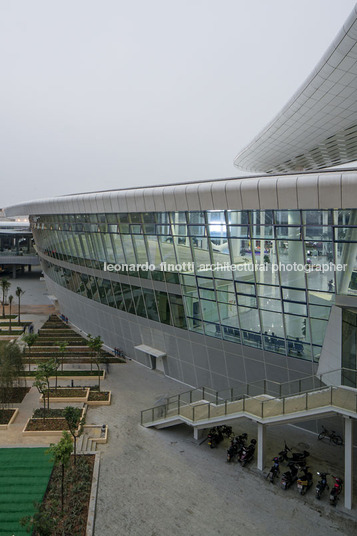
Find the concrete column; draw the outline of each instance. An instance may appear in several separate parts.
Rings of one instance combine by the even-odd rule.
[[[199,440],[203,437],[204,433],[204,429],[199,429],[196,427],[195,426],[193,430],[194,432],[194,438],[195,440]]]
[[[264,452],[265,454],[265,441],[266,429],[266,425],[259,423],[257,423],[257,430],[258,434],[257,447],[258,445],[257,452],[257,468],[261,471],[263,471],[265,463],[264,461],[265,459]]]
[[[350,510],[352,509],[353,481],[353,419],[349,417],[344,417],[344,430],[345,452],[345,465],[344,486],[345,508]]]

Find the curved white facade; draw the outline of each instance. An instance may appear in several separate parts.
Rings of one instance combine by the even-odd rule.
[[[255,172],[277,173],[319,169],[357,161],[357,5],[341,30],[312,73],[274,120],[244,149],[235,158],[234,163],[238,168]]]

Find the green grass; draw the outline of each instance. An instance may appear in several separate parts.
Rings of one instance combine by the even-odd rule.
[[[24,536],[28,534],[24,528],[20,526],[19,521],[22,517],[34,514],[33,501],[41,502],[45,493],[52,469],[53,464],[45,454],[46,448],[1,448],[0,453],[0,535],[13,536]]]

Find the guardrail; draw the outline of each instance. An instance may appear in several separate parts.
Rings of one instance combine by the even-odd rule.
[[[141,411],[141,424],[143,425],[176,416],[181,416],[192,422],[199,420],[228,415],[241,412],[247,412],[259,418],[276,417],[287,414],[332,405],[357,413],[357,393],[352,390],[326,385],[321,378],[328,380],[328,376],[335,379],[348,379],[349,384],[357,381],[357,372],[351,369],[342,368],[334,370],[319,377],[313,376],[290,381],[282,384],[271,380],[263,380],[235,388],[218,391],[204,387],[184,392],[167,398],[166,403]],[[335,404],[345,398],[348,407]],[[312,407],[312,403],[320,405]]]

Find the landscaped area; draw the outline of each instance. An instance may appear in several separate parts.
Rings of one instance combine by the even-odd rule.
[[[43,448],[2,448],[0,452],[0,535],[9,536],[22,536],[29,535],[25,528],[20,526],[19,521],[22,517],[33,514],[34,510],[34,501],[41,502],[45,493],[52,470],[53,464],[45,453],[47,449]]]

